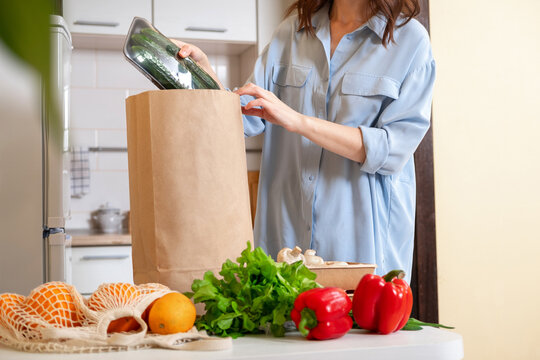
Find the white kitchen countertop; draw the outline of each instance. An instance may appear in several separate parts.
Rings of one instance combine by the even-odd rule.
[[[221,351],[187,351],[156,349],[148,349],[108,353],[90,354],[41,354],[20,352],[0,345],[0,359],[13,360],[25,359],[34,360],[116,360],[120,359],[139,360],[164,360],[243,359],[274,359],[329,360],[345,359],[384,360],[396,359],[403,360],[455,360],[464,358],[463,342],[461,335],[450,331],[426,327],[419,331],[401,331],[387,335],[370,334],[363,330],[352,330],[342,338],[323,341],[315,341],[307,340],[296,332],[289,333],[283,338],[277,338],[270,336],[258,335],[242,337],[234,340],[232,349]]]

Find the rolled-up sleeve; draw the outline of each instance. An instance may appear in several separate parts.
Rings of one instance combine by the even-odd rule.
[[[258,58],[254,66],[254,70],[246,83],[252,83],[265,89],[269,89],[268,82],[269,77],[268,72],[269,70],[267,64],[269,48],[268,45]],[[255,136],[264,132],[266,125],[265,120],[255,116],[249,116],[243,115],[244,135],[247,137]],[[255,98],[244,94],[241,98],[241,105],[244,106]]]
[[[244,133],[245,137],[249,137],[258,135],[264,132],[265,128],[265,120],[258,117],[253,116],[249,116],[243,115],[243,119]],[[241,97],[241,106],[244,106],[255,98],[245,95]]]
[[[382,175],[389,175],[399,172],[411,157],[429,128],[431,115],[432,90],[435,78],[435,63],[433,59],[408,73],[401,85],[399,97],[391,102],[381,113],[375,127],[360,125],[367,159],[361,164],[361,170],[371,174],[378,173]]]

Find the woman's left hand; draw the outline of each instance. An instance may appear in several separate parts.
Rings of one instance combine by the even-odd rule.
[[[241,108],[244,115],[260,117],[274,124],[279,125],[292,132],[299,132],[303,116],[282,102],[275,94],[260,87],[252,83],[250,83],[234,91],[237,95],[249,95],[256,98]]]
[[[239,95],[248,95],[256,97],[242,108],[242,113],[246,115],[260,117],[273,124],[280,125],[289,131],[297,133],[326,149],[337,154],[352,160],[362,163],[365,161],[366,155],[363,140],[362,130],[358,127],[348,126],[310,116],[304,115],[295,111],[284,103],[271,92],[250,83],[234,91]]]

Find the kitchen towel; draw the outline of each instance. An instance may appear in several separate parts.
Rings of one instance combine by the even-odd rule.
[[[239,96],[231,92],[218,90],[157,90],[142,93],[127,98],[127,133],[133,269],[135,283],[161,283],[179,292],[190,291],[194,279],[201,279],[206,271],[212,271],[217,275],[226,259],[235,260],[253,239],[251,220],[244,134]]]
[[[72,147],[71,152],[70,168],[71,176],[71,197],[76,198],[80,198],[90,193],[90,176],[89,153],[89,149],[85,147]]]

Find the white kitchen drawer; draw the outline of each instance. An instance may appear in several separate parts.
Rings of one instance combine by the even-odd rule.
[[[154,26],[168,37],[183,39],[210,40],[219,40],[231,42],[257,43],[256,12],[256,0],[201,0],[197,1],[177,0],[154,0]]]
[[[150,21],[152,18],[152,0],[63,0],[63,10],[64,16],[72,33],[101,34],[122,35],[126,35],[132,21],[135,16],[142,17]]]
[[[88,295],[95,291],[100,284],[105,283],[122,282],[133,283],[133,276],[131,250],[131,246],[96,246],[94,247],[73,247],[71,256],[72,262],[72,283],[81,294]]]

